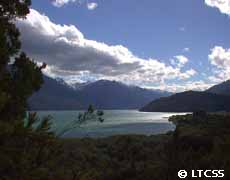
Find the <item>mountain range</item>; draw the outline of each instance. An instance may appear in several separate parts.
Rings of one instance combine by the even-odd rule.
[[[30,97],[28,102],[29,106],[29,110],[73,110],[81,108],[82,105],[80,103],[77,97],[77,95],[74,89],[69,86],[62,81],[58,79],[53,79],[49,77],[43,75],[44,83],[39,91],[35,93]]]
[[[209,112],[224,111],[230,111],[230,81],[226,81],[222,83],[214,86],[205,91],[201,92],[192,91],[188,91],[180,93],[177,93],[168,97],[163,97],[156,100],[154,100],[140,109],[140,111],[151,112],[191,112],[199,110],[204,110]]]
[[[28,103],[30,110],[72,110],[85,109],[91,104],[98,109],[138,109],[153,100],[158,98],[167,96],[171,95],[171,93],[158,90],[151,90],[142,88],[135,86],[130,86],[116,81],[100,80],[95,82],[87,83],[78,83],[70,86],[60,79],[53,79],[44,75],[44,83],[41,89],[30,98]]]

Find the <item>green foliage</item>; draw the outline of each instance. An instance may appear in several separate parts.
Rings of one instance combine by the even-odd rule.
[[[101,117],[105,114],[104,113],[103,111],[95,111],[92,105],[89,106],[87,111],[83,113],[80,113],[78,117],[78,121],[81,123],[79,124],[86,123],[89,121],[94,120],[101,122],[102,122],[105,120]]]
[[[63,154],[60,141],[51,130],[51,117],[46,117],[42,119],[38,118],[37,113],[27,113],[27,100],[34,92],[39,90],[43,82],[41,70],[46,67],[46,63],[39,67],[23,52],[20,51],[21,43],[19,39],[20,33],[14,23],[16,18],[25,18],[29,11],[30,0],[0,0],[0,179],[9,180],[27,180],[56,179],[63,178],[66,176],[61,172],[65,172],[65,169],[56,168],[59,167],[60,154]],[[86,113],[79,115],[78,121],[74,122],[64,130],[65,132],[81,124],[94,119],[102,122],[103,112],[94,110],[91,105]],[[84,174],[85,178],[86,178],[97,172],[88,170],[88,174]]]
[[[2,7],[1,9],[0,7],[0,16],[5,18],[12,19],[18,17],[23,17],[27,14],[29,13],[29,7],[31,4],[31,0],[1,0],[0,3]]]
[[[175,131],[165,135],[149,136],[134,136],[129,135],[123,136],[115,136],[102,139],[91,139],[87,138],[81,139],[62,139],[64,152],[60,157],[59,161],[63,162],[60,168],[63,173],[63,179],[69,179],[104,180],[108,179],[113,180],[140,180],[144,179],[149,180],[156,179],[169,180],[178,180],[177,172],[182,169],[190,170],[195,169],[225,169],[225,179],[229,179],[230,175],[230,158],[229,154],[230,148],[230,115],[208,114],[206,119],[197,119],[191,114],[182,116],[174,116],[173,119],[179,120]]]
[[[0,6],[1,4],[0,13],[0,71],[3,71],[5,67],[9,61],[11,56],[15,55],[20,49],[21,45],[19,38],[20,33],[13,22],[14,19],[15,21],[15,18],[24,18],[29,12],[29,6],[32,2],[29,0],[0,0]]]
[[[38,90],[43,82],[41,71],[41,67],[37,67],[37,65],[28,58],[24,52],[20,52],[21,43],[19,37],[20,33],[16,26],[15,27],[14,20],[17,18],[24,18],[29,12],[29,5],[31,4],[30,0],[1,0],[0,3],[0,68],[0,115],[1,121],[9,121],[22,120],[25,116],[25,112],[27,108],[27,98],[32,95],[33,92]]]
[[[52,117],[50,116],[45,117],[42,119],[38,118],[37,113],[35,112],[31,113],[29,113],[28,118],[26,118],[24,126],[27,130],[28,129],[32,130],[37,133],[45,133],[49,134],[47,133],[54,134],[50,131],[52,123],[52,121],[51,123]]]
[[[60,144],[53,134],[47,130],[50,128],[49,123],[49,117],[41,120],[34,114],[29,114],[28,122],[25,125],[23,121],[15,121],[10,123],[6,122],[0,122],[0,169],[1,179],[18,180],[18,179],[27,180],[36,179],[40,179],[48,177],[49,173],[49,168],[52,168],[55,161],[56,156],[60,153]],[[40,122],[37,127],[38,128],[33,128],[34,122]]]
[[[53,133],[49,132],[50,126],[50,116],[41,120],[34,114],[29,114],[28,121],[24,122],[26,116],[27,104],[27,98],[40,88],[40,87],[43,82],[41,70],[45,65],[38,67],[31,59],[27,57],[25,53],[20,51],[21,43],[19,39],[20,33],[14,23],[16,18],[25,18],[29,11],[30,0],[0,0],[0,179],[13,180],[47,179],[50,173],[49,169],[55,161],[54,157],[59,149],[59,144]],[[33,127],[37,123],[36,128]]]

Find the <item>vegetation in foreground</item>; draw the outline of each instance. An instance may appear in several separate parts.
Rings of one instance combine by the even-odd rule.
[[[59,139],[45,133],[37,128],[36,133],[31,133],[32,131],[17,127],[11,132],[1,131],[1,137],[7,137],[1,149],[0,156],[1,159],[0,168],[1,179],[44,180],[42,179],[52,180],[56,179],[71,180],[148,180],[174,180],[178,179],[177,172],[183,168],[189,172],[193,169],[197,170],[202,169],[221,170],[225,170],[225,177],[221,179],[229,179],[230,175],[230,157],[229,153],[230,149],[230,116],[221,114],[195,115],[189,114],[181,116],[174,116],[170,118],[177,126],[175,131],[163,135],[149,136],[132,135],[116,136],[99,139],[92,139],[88,138],[78,139]]]
[[[230,158],[229,154],[230,146],[230,115],[223,115],[200,113],[192,115],[178,116],[174,116],[170,120],[177,124],[176,130],[165,135],[151,136],[137,136],[133,135],[108,137],[104,139],[60,139],[50,132],[50,121],[49,117],[39,120],[34,113],[29,115],[27,123],[25,123],[27,104],[27,100],[33,93],[39,89],[42,83],[42,75],[41,70],[45,65],[39,67],[26,56],[20,49],[19,32],[13,22],[17,18],[23,18],[29,11],[30,0],[12,0],[6,1],[0,1],[0,117],[0,179],[5,180],[106,180],[159,180],[171,180],[178,179],[177,172],[180,169],[225,169],[225,179],[229,179],[230,167]]]
[[[178,179],[177,172],[182,169],[189,171],[202,169],[221,170],[225,170],[225,177],[221,179],[229,179],[230,175],[230,130],[230,115],[225,115],[209,114],[204,116],[188,114],[183,116],[174,116],[169,119],[177,124],[176,130],[165,135],[149,136],[139,136],[133,135],[109,137],[102,139],[68,139],[62,140],[64,152],[60,161],[62,165],[61,169],[63,169],[67,179],[72,179],[75,174],[75,179],[122,180],[155,180],[174,180]]]

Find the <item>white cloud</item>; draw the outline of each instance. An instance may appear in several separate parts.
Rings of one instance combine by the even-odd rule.
[[[184,79],[188,79],[193,76],[197,74],[197,73],[194,69],[190,69],[186,71]]]
[[[224,80],[217,78],[219,77],[217,77],[213,75],[212,75],[208,77],[208,80],[212,82],[217,84],[222,82]]]
[[[188,79],[196,74],[195,70],[190,69],[183,72],[180,67],[187,62],[187,58],[180,56],[175,57],[181,65],[177,67],[173,67],[153,58],[145,59],[139,57],[135,55],[127,48],[121,45],[108,45],[102,42],[86,39],[82,33],[73,25],[63,25],[52,23],[48,17],[39,13],[38,11],[32,9],[26,20],[18,20],[17,24],[21,32],[22,44],[22,48],[33,58],[38,61],[45,61],[48,65],[46,72],[47,73],[54,76],[67,76],[74,75],[80,78],[84,76],[85,81],[89,77],[109,79],[113,79],[134,84],[147,83],[158,83],[173,79]]]
[[[179,55],[177,56],[174,57],[178,60],[179,63],[179,66],[183,66],[189,61],[188,58],[182,55]]]
[[[230,49],[224,49],[224,48],[220,46],[216,46],[212,49],[211,50],[211,54],[209,55],[209,59],[212,65],[217,66],[218,68],[227,69],[225,68],[230,68]]]
[[[61,7],[67,4],[71,3],[86,4],[87,9],[89,10],[93,10],[97,8],[98,6],[99,5],[95,2],[89,2],[86,0],[51,0],[52,4],[57,7]]]
[[[79,1],[77,0],[52,0],[52,4],[57,7],[62,7],[64,5],[69,3]]]
[[[212,50],[211,48],[211,52],[208,57],[210,62],[215,68],[213,71],[214,75],[213,75],[208,79],[215,81],[215,82],[219,81],[219,82],[230,79],[230,49],[226,49],[220,46],[215,46]]]
[[[221,13],[225,14],[230,15],[230,0],[205,0],[206,5],[209,5],[207,6],[218,8]]]
[[[190,50],[191,49],[187,47],[182,50],[185,52],[189,52]]]
[[[189,59],[183,55],[178,55],[173,57],[175,58],[170,60],[171,64],[179,68],[185,67],[184,66],[187,62],[188,64]]]
[[[87,3],[87,7],[89,10],[93,10],[97,8],[98,6],[98,4],[94,2],[90,2],[92,3]]]
[[[165,83],[160,85],[161,86],[157,86],[156,89],[158,89],[171,92],[182,92],[190,90],[198,91],[202,91],[206,90],[216,84],[214,83],[209,83],[202,80],[198,81],[189,81],[179,84],[178,83],[166,84]]]

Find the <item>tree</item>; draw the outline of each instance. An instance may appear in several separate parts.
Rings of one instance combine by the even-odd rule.
[[[20,33],[14,23],[17,18],[25,18],[29,11],[30,0],[0,0],[0,169],[1,179],[16,179],[21,180],[34,179],[31,177],[37,174],[44,176],[49,172],[44,172],[44,168],[55,153],[57,144],[55,137],[52,133],[48,131],[50,127],[49,118],[44,118],[43,120],[39,120],[35,114],[29,114],[28,121],[26,124],[25,121],[27,106],[27,98],[40,88],[43,82],[41,70],[47,65],[43,64],[40,68],[23,52],[21,50]],[[40,122],[36,129],[32,125],[38,121]]]
[[[43,82],[42,74],[41,70],[47,66],[44,62],[40,67],[27,56],[26,53],[21,51],[20,33],[14,23],[17,18],[26,18],[26,16],[29,12],[30,0],[0,0],[0,179],[20,180],[43,179],[54,179],[54,173],[51,169],[56,169],[56,162],[62,148],[60,148],[60,144],[56,135],[50,130],[51,126],[50,118],[49,116],[42,119],[38,118],[36,113],[27,113],[27,100],[34,92],[39,90]],[[82,115],[76,123],[82,123],[89,120],[91,117],[99,117],[98,121],[103,121],[102,116],[104,112],[97,111],[95,116],[95,112],[91,106],[87,112]]]
[[[25,118],[25,114],[27,106],[27,98],[32,95],[35,91],[39,90],[40,87],[43,82],[41,70],[42,67],[38,67],[31,59],[27,57],[25,53],[20,51],[21,43],[19,39],[20,33],[14,23],[17,18],[24,18],[29,12],[29,6],[32,2],[29,0],[0,0],[0,85],[0,115],[1,121],[10,121],[21,120]]]

